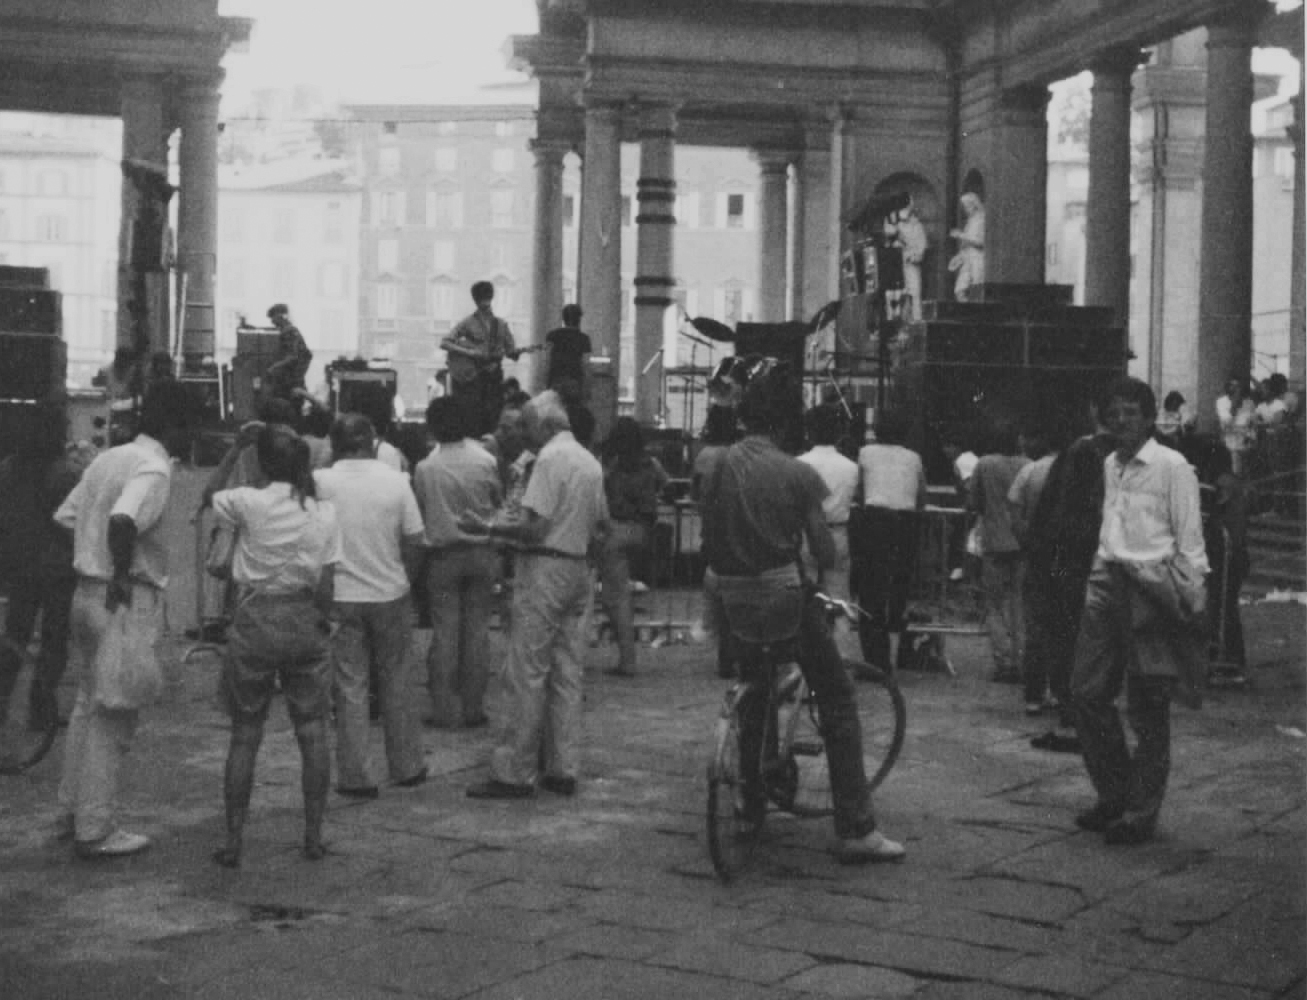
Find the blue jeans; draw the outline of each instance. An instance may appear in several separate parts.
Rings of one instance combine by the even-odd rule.
[[[485,717],[484,701],[489,669],[489,623],[494,601],[493,589],[500,570],[500,553],[485,544],[442,549],[432,554],[427,568],[427,598],[433,632],[427,660],[428,683],[435,721],[440,725],[475,724]]]
[[[858,714],[855,687],[831,635],[823,611],[815,601],[804,599],[798,639],[798,665],[817,700],[834,804],[835,835],[842,839],[860,838],[873,831],[876,825],[864,764],[860,720]],[[741,757],[746,766],[757,763],[766,719],[766,690],[750,665],[741,662],[744,679],[756,682],[741,704]],[[798,569],[789,566],[752,577],[717,576],[719,592],[728,593],[732,588],[781,590],[799,585]]]

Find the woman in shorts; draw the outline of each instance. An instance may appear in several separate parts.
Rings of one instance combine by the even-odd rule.
[[[330,699],[331,672],[328,657],[328,612],[331,608],[334,565],[340,560],[340,535],[332,507],[316,500],[308,445],[287,425],[267,424],[259,431],[256,442],[257,459],[269,483],[262,488],[242,487],[220,491],[212,497],[216,521],[237,531],[231,577],[238,590],[221,689],[233,725],[223,784],[228,838],[213,860],[227,868],[240,865],[243,830],[248,813],[255,764],[273,692],[279,683],[301,752],[305,824],[303,855],[311,861],[323,857],[322,826],[331,774],[326,722]]]

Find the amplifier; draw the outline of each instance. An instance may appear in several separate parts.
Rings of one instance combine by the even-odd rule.
[[[1029,364],[1033,367],[1088,367],[1123,365],[1127,358],[1126,334],[1123,328],[1106,326],[1098,327],[1031,325],[1027,328]]]
[[[976,365],[1022,365],[1025,359],[1024,327],[1019,324],[982,324],[967,322],[931,322],[923,324],[915,324],[908,329],[909,340],[903,352],[903,359],[920,363]]]
[[[41,333],[0,332],[0,399],[34,401],[65,393],[67,370],[67,346],[60,338]]]
[[[393,369],[373,369],[359,370],[333,369],[332,382],[335,413],[358,412],[376,419],[382,412],[390,413],[398,386],[398,373]]]
[[[237,329],[237,345],[236,354],[241,355],[276,355],[279,346],[278,333],[277,329],[245,328]]]
[[[0,265],[0,287],[12,288],[49,289],[49,268],[8,265]]]
[[[59,292],[43,288],[0,286],[0,331],[58,336],[62,334],[61,296]]]
[[[63,443],[65,403],[64,397],[57,396],[45,402],[28,402],[0,399],[0,457],[8,456],[19,450],[20,445],[25,445],[30,449],[34,441],[45,435],[52,435],[47,442],[51,447]]]

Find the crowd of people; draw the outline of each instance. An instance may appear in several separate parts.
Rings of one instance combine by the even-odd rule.
[[[465,790],[476,799],[576,793],[585,636],[597,579],[616,642],[615,676],[637,672],[629,568],[648,544],[668,474],[648,452],[640,426],[623,417],[593,451],[594,418],[576,399],[574,366],[562,364],[559,390],[498,392],[494,420],[487,425],[487,387],[430,401],[426,446],[406,456],[390,441],[389,412],[328,414],[273,396],[215,470],[203,498],[217,527],[233,537],[221,595],[228,619],[221,694],[232,724],[224,780],[227,839],[213,857],[222,866],[240,865],[258,751],[275,691],[283,695],[302,757],[305,858],[320,859],[329,791],[365,801],[382,795],[382,771],[369,754],[371,701],[383,732],[385,785],[409,789],[427,781],[421,727],[472,728],[488,725],[487,686],[496,674],[506,701],[486,777]],[[1082,753],[1099,799],[1075,821],[1122,844],[1153,836],[1169,770],[1169,702],[1199,700],[1207,661],[1194,636],[1219,636],[1215,659],[1243,671],[1237,599],[1246,564],[1247,491],[1224,441],[1185,433],[1174,448],[1148,385],[1122,378],[1097,400],[1095,432],[1072,439],[1051,423],[1023,434],[999,426],[981,446],[955,454],[965,504],[975,523],[967,548],[980,565],[995,680],[1020,683],[1027,713],[1056,718],[1036,748]],[[788,601],[807,581],[855,598],[865,612],[856,633],[834,629],[812,601],[793,604],[802,668],[820,703],[842,861],[898,861],[906,852],[877,828],[863,769],[852,660],[890,671],[910,665],[903,636],[927,490],[924,467],[900,414],[882,413],[872,441],[843,456],[839,414],[825,404],[806,414],[809,449],[795,459],[776,444],[784,407],[763,363],[734,408],[713,406],[689,490],[702,509],[705,588],[722,677],[748,672],[730,628],[732,601]],[[8,634],[21,639],[39,607],[47,630],[33,713],[50,715],[69,634],[81,667],[60,788],[61,830],[84,859],[138,853],[149,841],[114,824],[116,781],[143,705],[105,702],[105,673],[127,658],[149,660],[160,629],[167,568],[161,526],[187,403],[176,382],[161,378],[144,390],[135,437],[79,467],[53,440],[0,463],[0,493],[11,500],[0,547],[9,574],[33,575],[9,608]],[[433,630],[423,678],[411,677],[410,637],[415,610]],[[1129,750],[1114,702],[1124,685],[1138,745]],[[503,662],[492,663],[489,621],[497,610],[507,636]],[[746,773],[744,810],[764,808],[759,784]],[[746,712],[745,741],[759,738],[761,701]],[[16,664],[1,662],[0,702],[8,697]],[[416,680],[425,681],[430,712],[412,697]]]

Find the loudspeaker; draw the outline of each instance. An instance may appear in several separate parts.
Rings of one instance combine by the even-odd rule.
[[[66,401],[61,395],[40,402],[16,401],[9,399],[0,399],[0,457],[11,455],[25,445],[30,452],[34,442],[48,436],[47,445],[55,450],[64,441],[66,417]]]
[[[808,324],[792,322],[776,324],[741,323],[736,327],[735,344],[735,355],[758,354],[775,358],[787,364],[792,376],[788,390],[783,395],[783,411],[776,440],[787,451],[796,452],[801,449],[804,441],[802,387],[803,383],[805,342],[810,330]]]
[[[51,289],[28,287],[11,287],[0,285],[0,331],[8,333],[26,333],[59,336],[62,332],[61,294]]]
[[[394,369],[369,369],[360,371],[338,370],[334,372],[335,413],[356,412],[369,416],[375,422],[382,413],[391,413],[397,389],[398,375]]]
[[[0,399],[32,401],[44,400],[54,395],[62,395],[66,388],[67,362],[67,346],[61,339],[43,333],[18,333],[0,332]]]
[[[0,265],[0,287],[12,288],[49,289],[49,268],[8,265]]]

